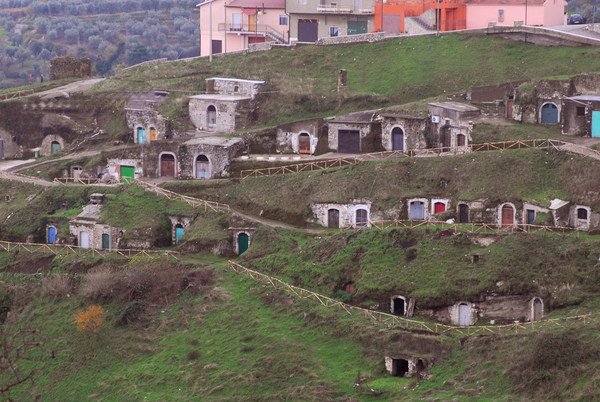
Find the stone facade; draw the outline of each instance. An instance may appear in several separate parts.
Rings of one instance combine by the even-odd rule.
[[[239,243],[238,239],[241,234],[246,234],[248,237],[248,247],[251,246],[256,229],[249,227],[230,227],[228,230],[230,238],[231,245],[236,255],[240,255]]]
[[[381,151],[383,150],[381,143],[381,124],[375,120],[375,111],[364,111],[336,117],[328,122],[328,141],[329,149],[342,153],[365,153]],[[340,131],[351,132],[356,132],[360,135],[356,147],[352,146],[344,146],[343,144],[348,142],[340,138]]]
[[[562,102],[561,115],[561,131],[563,135],[583,136],[592,137],[592,111],[600,111],[600,92],[593,96],[589,96],[583,95],[571,97],[565,97]]]
[[[90,59],[84,58],[62,57],[58,57],[51,60],[50,75],[53,80],[57,79],[77,77],[85,78],[86,77],[91,77],[92,73],[92,63]]]
[[[11,135],[10,133],[0,128],[0,160],[18,157],[18,156],[22,155],[22,148],[17,144],[16,137]]]
[[[481,113],[479,109],[473,106],[467,104],[456,102],[435,102],[428,105],[429,112],[431,116],[433,138],[437,139],[433,147],[438,147],[449,150],[468,151],[468,146],[471,140],[471,134],[473,127],[473,120],[477,119]]]
[[[363,43],[367,42],[368,43],[377,42],[386,39],[387,35],[383,32],[374,32],[376,33],[371,33],[351,35],[346,35],[334,37],[324,37],[317,40],[316,43],[318,45],[333,45],[342,44]]]
[[[116,180],[121,180],[121,168],[125,166],[132,167],[134,168],[134,178],[137,179],[143,176],[143,163],[142,159],[109,159],[107,162],[107,167],[105,171],[102,176],[104,178],[112,178]]]
[[[228,177],[229,173],[229,168],[234,158],[241,156],[246,147],[244,141],[240,138],[201,137],[187,141],[179,146],[179,155],[180,176],[184,178],[191,178],[206,179]],[[207,159],[204,166],[198,164],[204,157]]]
[[[427,364],[426,360],[418,357],[401,354],[394,354],[384,356],[384,363],[386,371],[393,376],[412,377],[420,373],[426,368]],[[399,368],[398,361],[402,361],[404,365],[402,369]]]
[[[277,152],[286,153],[320,154],[325,152],[328,148],[327,141],[327,126],[322,119],[313,119],[284,124],[279,126],[278,125],[276,137],[277,147],[276,145]],[[308,141],[304,143],[303,138],[308,135]],[[308,142],[309,148],[304,146]]]
[[[182,227],[185,231],[191,224],[192,222],[192,217],[182,216],[170,216],[168,217],[171,223],[172,227],[172,245],[176,245],[177,243],[177,233],[176,235],[177,227],[178,225]]]
[[[192,123],[198,130],[217,132],[232,132],[245,126],[256,119],[258,111],[258,101],[257,96],[263,89],[266,82],[228,78],[211,78],[206,80],[206,94],[189,96],[189,113]]]
[[[400,114],[382,113],[377,117],[381,122],[381,136],[382,146],[386,151],[399,150],[398,144],[393,141],[393,133],[397,133],[400,129],[403,136],[403,150],[407,151],[420,149],[424,149],[428,147],[426,135],[429,129],[429,119],[425,117],[413,117]]]
[[[47,135],[43,140],[40,147],[39,154],[42,156],[47,156],[53,154],[53,144],[58,144],[59,151],[65,150],[65,141],[61,136],[57,135]]]
[[[167,119],[161,115],[156,111],[156,107],[165,101],[168,97],[168,93],[163,91],[155,91],[147,93],[138,94],[131,96],[126,107],[126,117],[128,126],[132,131],[134,143],[142,144],[146,144],[171,138],[170,126]]]
[[[69,222],[69,234],[75,237],[77,245],[82,248],[105,249],[117,249],[120,239],[123,235],[123,230],[111,226],[100,221],[102,205],[103,194],[92,194],[91,199],[91,203],[83,207],[83,211],[76,217]],[[108,243],[103,245],[105,236],[108,238]]]
[[[310,207],[313,214],[312,222],[315,222],[325,227],[353,228],[362,227],[370,227],[371,225],[370,213],[371,205],[371,201],[365,200],[353,200],[352,202],[347,204],[329,203],[311,203]],[[333,219],[330,211],[337,210],[338,225],[333,225],[331,219]],[[363,219],[361,224],[360,218],[356,213],[360,210],[366,211],[366,221]],[[357,218],[359,218],[359,222],[357,224]]]

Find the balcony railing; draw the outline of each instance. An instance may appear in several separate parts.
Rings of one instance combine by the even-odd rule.
[[[363,14],[367,15],[370,14],[374,14],[374,8],[366,8],[356,9],[348,7],[333,6],[325,4],[317,6],[317,13],[338,14]]]
[[[268,25],[260,24],[227,23],[218,23],[218,31],[220,32],[235,33],[243,35],[262,35],[268,37],[268,38],[280,43],[284,43],[285,39],[283,35],[272,27]]]

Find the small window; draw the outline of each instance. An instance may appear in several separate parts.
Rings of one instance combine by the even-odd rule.
[[[587,209],[583,208],[578,208],[577,211],[577,219],[586,220],[588,219],[588,213]]]
[[[233,90],[235,94],[236,93],[239,92],[239,87],[240,86],[236,85]]]
[[[498,12],[498,22],[504,22],[504,11],[503,9],[499,9]]]
[[[288,16],[286,15],[280,15],[279,18],[279,25],[283,26],[287,26],[288,24]]]
[[[579,116],[585,116],[585,107],[576,107],[576,115]]]
[[[329,28],[330,37],[337,37],[339,34],[339,28],[337,27],[333,27],[333,26]]]

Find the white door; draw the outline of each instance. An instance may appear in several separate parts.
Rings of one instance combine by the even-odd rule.
[[[242,14],[238,13],[234,13],[236,14],[232,14],[232,21],[231,30],[239,31],[242,30]]]
[[[80,232],[80,247],[86,249],[90,247],[89,240],[89,233],[85,231],[81,231],[83,232]]]
[[[461,303],[459,306],[459,325],[463,326],[467,326],[471,324],[470,323],[471,310],[470,306],[465,303]]]

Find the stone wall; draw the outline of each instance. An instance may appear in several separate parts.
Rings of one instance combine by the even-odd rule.
[[[429,128],[429,118],[423,118],[409,117],[385,115],[378,118],[381,120],[381,135],[382,145],[385,150],[391,151],[393,146],[392,137],[392,130],[397,127],[401,128],[404,134],[404,150],[424,149],[427,148],[426,134]]]
[[[153,142],[144,146],[142,154],[143,158],[143,175],[146,177],[160,177],[160,158],[162,154],[172,154],[175,158],[175,176],[178,177],[181,170],[181,164],[179,156],[179,143],[162,141],[160,142]]]
[[[84,58],[58,57],[51,60],[51,66],[50,73],[51,79],[59,79],[77,77],[85,78],[86,77],[91,77],[92,73],[92,63],[90,59]]]
[[[356,227],[356,211],[360,209],[367,210],[367,214],[368,220],[367,227],[370,227],[370,217],[371,201],[365,200],[353,200],[352,202],[347,204],[329,203],[311,203],[310,206],[313,216],[311,221],[325,227],[329,227],[328,216],[328,211],[331,209],[335,209],[339,211],[339,227],[342,228]]]
[[[207,89],[207,93],[221,94],[242,96],[246,96],[253,98],[259,93],[261,92],[265,84],[264,81],[247,80],[230,78],[210,78],[206,80]],[[211,89],[211,84],[213,88]]]
[[[320,141],[327,142],[327,126],[322,119],[315,119],[289,123],[278,126],[277,130],[276,147],[277,152],[284,153],[299,153],[299,138],[300,134],[308,134],[310,138],[310,154],[317,154],[319,150],[323,148],[318,146]]]
[[[47,135],[43,140],[40,146],[40,152],[39,152],[41,156],[47,156],[52,154],[52,143],[57,141],[60,145],[60,149],[61,151],[65,149],[65,141],[61,136],[57,135]]]
[[[97,249],[102,249],[102,234],[109,234],[110,238],[110,245],[111,249],[117,249],[121,238],[123,235],[123,231],[118,228],[111,227],[110,225],[93,222],[88,222],[76,221],[69,224],[69,233],[76,238],[76,244],[80,246],[81,232],[87,232],[89,235],[89,242],[90,248]]]
[[[171,223],[172,227],[171,233],[172,237],[171,236],[172,245],[176,245],[177,244],[176,233],[176,227],[177,225],[181,225],[184,229],[184,231],[189,227],[192,221],[192,217],[180,216],[170,216],[168,217]]]
[[[240,138],[238,141],[228,146],[218,146],[210,144],[198,143],[188,143],[182,144],[179,148],[179,156],[180,176],[186,178],[195,178],[195,166],[196,158],[200,155],[204,155],[208,158],[210,166],[210,178],[215,178],[228,177],[229,173],[229,168],[233,159],[241,155],[245,149],[245,144]]]
[[[228,230],[229,233],[230,243],[236,255],[240,254],[239,250],[239,246],[238,237],[240,234],[244,234],[248,235],[248,247],[251,246],[256,229],[249,227],[230,227]]]
[[[4,159],[15,158],[22,156],[23,152],[22,147],[18,145],[16,141],[16,137],[12,135],[8,132],[0,128],[0,140],[3,144],[0,144],[0,160]]]
[[[126,112],[127,125],[132,130],[133,140],[134,144],[138,142],[137,129],[142,127],[145,131],[145,144],[152,142],[151,133],[151,128],[156,129],[156,140],[161,141],[161,140],[170,139],[172,135],[167,119],[155,111],[153,110],[140,110],[128,109]]]
[[[386,34],[382,32],[376,33],[369,33],[353,35],[348,35],[333,37],[324,37],[317,40],[316,43],[318,45],[329,45],[348,44],[355,43],[374,42],[381,41],[386,39]]]
[[[207,131],[222,132],[226,133],[235,131],[237,126],[238,116],[243,108],[250,108],[251,104],[250,100],[240,100],[234,101],[220,100],[217,96],[213,99],[196,98],[192,97],[189,103],[189,115],[193,124],[197,129]],[[207,111],[209,106],[214,106],[216,109],[216,124],[213,126],[208,126]],[[245,116],[239,116],[243,118]]]
[[[120,181],[120,166],[133,166],[134,168],[135,180],[143,176],[143,163],[142,159],[109,159],[107,162],[107,167],[105,173],[103,174],[103,178],[112,178]]]
[[[329,150],[338,151],[338,130],[358,130],[360,133],[360,152],[365,153],[382,151],[383,149],[381,142],[381,123],[372,123],[330,122],[328,124],[328,140]]]

